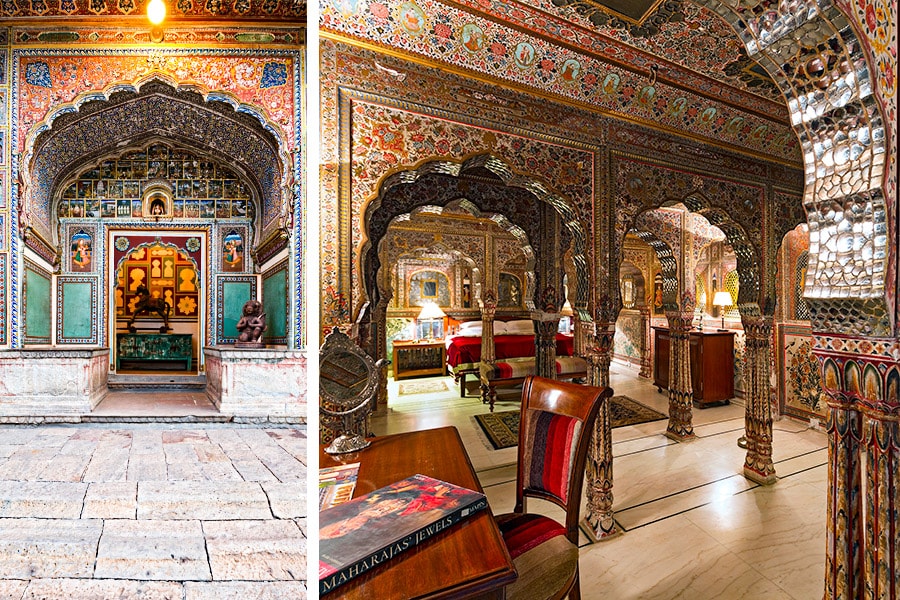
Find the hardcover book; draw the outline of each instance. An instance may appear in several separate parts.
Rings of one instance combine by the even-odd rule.
[[[323,510],[350,500],[356,485],[360,463],[352,463],[319,469],[319,512]]]
[[[451,527],[456,523],[487,507],[487,500],[483,494],[423,475],[415,475],[355,499],[321,511],[319,517],[319,595],[329,593],[343,584]]]

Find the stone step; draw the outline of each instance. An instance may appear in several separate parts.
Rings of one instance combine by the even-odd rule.
[[[199,423],[227,423],[232,422],[234,416],[221,414],[195,415],[172,415],[168,416],[162,415],[97,415],[89,414],[80,416],[79,422],[84,423]]]
[[[162,375],[110,374],[108,378],[108,387],[112,390],[125,390],[129,389],[148,390],[174,390],[193,391],[204,390],[206,386],[206,375],[186,375],[168,374]]]

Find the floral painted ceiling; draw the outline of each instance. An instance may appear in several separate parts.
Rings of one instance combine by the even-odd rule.
[[[728,24],[713,12],[686,0],[670,0],[661,3],[657,0],[632,1],[626,0],[527,0],[528,4],[614,39],[677,64],[680,68],[691,69],[782,104],[781,94],[769,75],[755,62],[748,57],[743,45]],[[636,21],[619,12],[630,7],[641,7],[640,16]]]
[[[461,0],[469,8],[493,14],[506,20],[513,20],[536,33],[562,33],[564,37],[572,36],[578,44],[599,50],[612,58],[631,60],[647,69],[650,60],[659,67],[657,74],[660,79],[684,77],[677,71],[690,71],[772,101],[775,105],[770,108],[787,118],[787,112],[779,90],[765,71],[747,56],[743,45],[729,24],[715,13],[688,0],[523,0],[508,2],[504,0]],[[603,42],[603,37],[652,56],[628,56],[627,51],[617,51]]]

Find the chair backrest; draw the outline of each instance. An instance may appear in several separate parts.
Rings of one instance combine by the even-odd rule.
[[[562,507],[567,513],[566,521],[567,537],[576,543],[585,461],[593,429],[601,404],[612,395],[612,388],[581,385],[529,375],[523,383],[519,433],[516,502],[515,513],[524,512],[526,497],[542,498]]]

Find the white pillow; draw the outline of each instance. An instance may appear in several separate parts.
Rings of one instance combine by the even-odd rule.
[[[494,335],[506,335],[507,333],[506,323],[502,321],[493,321],[493,329]]]
[[[526,335],[534,333],[534,328],[533,321],[529,319],[524,319],[520,320],[515,320],[506,322],[506,334],[511,335]]]
[[[459,326],[459,331],[461,334],[465,331],[477,330],[479,336],[482,329],[483,322],[479,320],[477,321],[473,321],[461,322]]]
[[[476,328],[469,328],[464,330],[460,329],[456,335],[456,337],[480,337],[482,332],[482,327]]]

